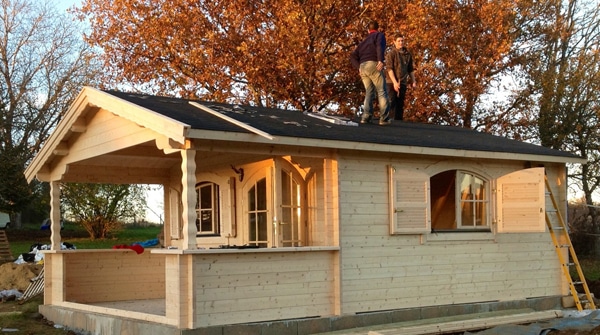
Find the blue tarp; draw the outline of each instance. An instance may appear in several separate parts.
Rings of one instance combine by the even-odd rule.
[[[141,246],[145,248],[154,246],[159,244],[159,242],[158,238],[154,238],[156,239],[152,239],[141,242],[135,242],[131,244],[136,244]]]

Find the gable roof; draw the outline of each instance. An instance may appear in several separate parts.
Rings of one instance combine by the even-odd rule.
[[[261,107],[245,106],[113,91],[103,91],[85,86],[43,147],[25,170],[25,177],[30,181],[36,176],[41,180],[52,180],[65,171],[55,169],[57,162],[61,160],[61,169],[75,170],[75,163],[79,162],[81,175],[85,174],[92,164],[98,167],[105,166],[125,155],[145,153],[147,159],[151,156],[155,165],[161,164],[163,168],[174,162],[169,160],[175,158],[162,155],[156,145],[136,149],[132,147],[152,140],[172,141],[175,147],[184,147],[187,140],[208,140],[213,142],[224,141],[244,146],[251,143],[292,148],[320,148],[338,150],[356,150],[384,154],[396,153],[466,158],[566,163],[585,163],[586,160],[570,153],[463,128],[406,122],[396,122],[387,126],[380,126],[375,124],[359,125],[351,120],[309,112],[293,111]],[[126,140],[115,138],[103,138],[104,147],[87,148],[88,142],[82,143],[77,142],[77,137],[87,132],[87,118],[100,109],[147,131]],[[146,162],[137,164],[134,174],[139,174],[139,168],[147,166]],[[156,172],[147,170],[146,177],[154,176]],[[108,155],[111,151],[117,155]]]
[[[318,143],[310,140],[319,140],[319,146],[377,151],[401,152],[427,154],[429,149],[440,149],[450,156],[482,156],[501,159],[520,159],[514,155],[530,155],[539,156],[536,160],[545,161],[572,162],[583,163],[583,159],[570,153],[463,128],[428,124],[405,122],[395,122],[388,126],[380,126],[375,123],[360,126],[356,123],[352,125],[335,124],[322,118],[316,113],[198,101],[190,105],[191,100],[112,91],[104,92],[187,125],[191,128],[187,136],[193,138],[193,130],[214,131],[232,133],[256,134],[256,131],[270,135],[279,143],[291,138],[294,145],[301,145],[304,141],[308,145]],[[217,112],[220,116],[216,116],[206,110]],[[249,130],[235,123],[249,126]],[[437,151],[428,154],[441,154]],[[203,108],[199,108],[196,104],[200,104]]]

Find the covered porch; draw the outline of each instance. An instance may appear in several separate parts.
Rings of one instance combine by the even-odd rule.
[[[54,322],[60,323],[61,319],[70,327],[92,331],[98,327],[95,323],[99,319],[90,317],[70,318],[74,314],[84,313],[102,318],[128,320],[139,326],[171,329],[174,335],[183,329],[207,328],[222,325],[261,322],[275,320],[333,316],[339,312],[339,287],[337,269],[338,249],[334,247],[304,247],[300,248],[286,248],[239,250],[233,249],[182,250],[150,249],[139,255],[130,250],[80,250],[50,251],[46,256],[46,285],[44,293],[45,304],[41,308],[42,313],[56,315]],[[101,327],[109,327],[112,321]]]

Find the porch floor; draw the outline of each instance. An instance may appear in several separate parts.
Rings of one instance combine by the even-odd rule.
[[[166,316],[166,304],[165,299],[148,299],[144,300],[137,300],[117,301],[105,302],[89,303],[88,305],[121,310],[130,311],[161,316]]]

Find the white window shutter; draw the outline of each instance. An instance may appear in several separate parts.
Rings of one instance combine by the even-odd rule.
[[[390,187],[390,234],[418,234],[429,233],[431,229],[429,201],[429,176],[423,172],[412,170],[400,170],[389,165]]]
[[[529,169],[517,171],[501,177],[497,181],[497,193],[496,197],[497,205],[497,231],[500,233],[519,232],[544,232],[546,228],[545,221],[545,195],[544,168],[532,168]]]

